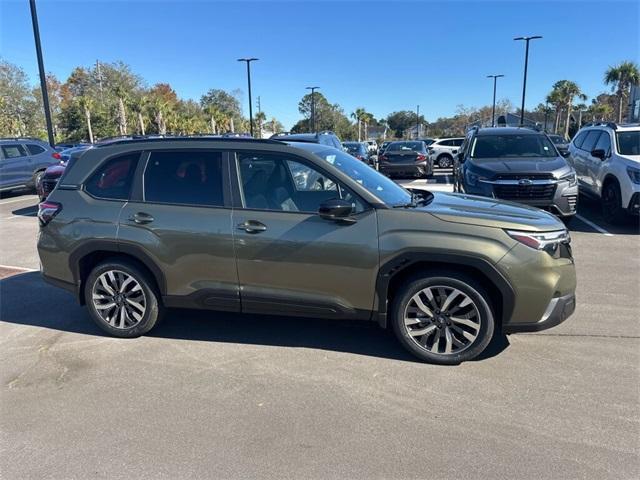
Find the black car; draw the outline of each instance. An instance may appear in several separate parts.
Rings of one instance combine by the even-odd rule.
[[[310,133],[302,133],[298,134],[292,133],[280,133],[272,135],[269,139],[291,142],[298,142],[322,144],[343,150],[342,143],[335,133],[328,131],[322,131],[324,132]]]
[[[407,176],[421,178],[428,177],[433,174],[433,164],[429,161],[425,143],[420,140],[418,141],[400,141],[390,143],[384,151],[378,158],[379,171],[389,176]]]
[[[565,137],[558,134],[549,134],[548,136],[558,150],[563,156],[568,156],[569,142]]]
[[[380,146],[378,150],[378,155],[381,155],[385,150],[388,146],[388,145],[392,143],[391,141],[384,141]]]
[[[370,155],[366,144],[359,142],[352,141],[350,142],[343,142],[343,146],[345,151],[356,158],[370,165],[372,164],[372,160]]]
[[[473,128],[467,134],[456,158],[454,169],[454,190],[463,193],[513,201],[547,210],[567,220],[575,216],[578,198],[577,176],[575,170],[559,152],[545,133],[526,127],[495,127],[493,128]]]

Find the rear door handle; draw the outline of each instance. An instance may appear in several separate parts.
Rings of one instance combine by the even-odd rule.
[[[239,230],[243,230],[249,233],[259,233],[263,232],[267,230],[267,226],[262,223],[258,221],[252,220],[248,220],[243,223],[238,224],[237,227]]]
[[[129,220],[134,222],[138,224],[147,224],[153,222],[154,220],[153,216],[149,214],[142,212],[138,212],[129,217]]]

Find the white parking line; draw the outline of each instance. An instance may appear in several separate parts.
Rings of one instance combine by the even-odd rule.
[[[0,268],[7,269],[11,269],[19,271],[28,272],[39,271],[35,269],[21,267],[6,265],[0,264]]]
[[[614,236],[614,235],[598,225],[585,218],[578,214],[576,214],[576,218],[577,218],[584,223],[588,225],[597,231],[605,235],[606,236]]]
[[[26,197],[28,198],[23,198],[13,199],[5,201],[1,201],[0,199],[0,206],[3,205],[20,202],[31,201],[35,200],[38,197]]]
[[[10,220],[18,218],[35,217],[37,216],[37,213],[35,212],[33,213],[32,213],[21,215],[13,215],[5,218],[5,220]]]

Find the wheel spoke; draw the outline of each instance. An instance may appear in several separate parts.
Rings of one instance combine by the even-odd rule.
[[[444,353],[447,354],[451,353],[453,341],[452,336],[450,329],[451,328],[446,328],[445,331],[445,338],[446,340],[445,349]]]
[[[420,292],[415,295],[411,299],[420,310],[431,317],[433,316],[433,313],[430,308],[426,306],[420,297],[420,293],[423,293],[421,292]]]
[[[430,325],[421,329],[409,330],[409,334],[413,337],[419,337],[417,336],[427,335],[434,331],[437,327],[434,325]]]
[[[131,283],[135,281],[134,280],[132,277],[128,277],[120,286],[119,292],[121,293],[125,292],[126,287]]]
[[[107,282],[107,280],[104,274],[100,276],[100,280],[101,284],[105,291],[112,295],[115,295],[115,292]]]
[[[94,304],[96,310],[102,310],[109,309],[116,306],[117,305],[113,302],[108,302],[110,303],[102,304]]]
[[[447,310],[450,305],[462,292],[459,291],[454,289],[447,297],[441,307],[442,312],[443,311],[447,311]]]
[[[455,317],[450,317],[450,320],[453,322],[468,326],[476,330],[480,329],[479,328],[479,324],[471,320],[463,318]]]

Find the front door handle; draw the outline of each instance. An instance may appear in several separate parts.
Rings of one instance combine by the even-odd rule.
[[[243,223],[238,224],[237,227],[239,230],[243,230],[249,233],[260,233],[266,231],[267,229],[266,225],[258,221],[252,220],[248,220]]]
[[[153,222],[154,220],[153,216],[143,212],[138,212],[129,217],[129,221],[132,221],[138,224],[147,224]]]

